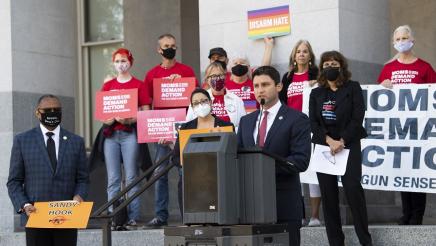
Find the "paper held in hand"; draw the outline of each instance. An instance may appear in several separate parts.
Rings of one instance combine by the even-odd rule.
[[[83,202],[79,203],[71,200],[72,201],[35,202],[36,211],[30,214],[28,221],[26,225],[27,228],[86,228],[87,226],[93,204],[93,202]]]
[[[309,168],[311,170],[317,172],[334,175],[344,175],[346,170],[347,162],[349,153],[349,149],[344,149],[338,153],[332,155],[330,151],[330,147],[316,144],[310,161]]]

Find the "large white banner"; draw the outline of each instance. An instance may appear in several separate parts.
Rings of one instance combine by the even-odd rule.
[[[394,89],[387,89],[378,85],[362,85],[366,108],[366,112],[363,124],[369,136],[362,140],[362,186],[367,189],[436,193],[436,85],[424,85],[413,84],[409,85],[396,85]],[[302,182],[315,183],[317,178],[313,172],[306,172],[301,175]],[[304,96],[306,103],[309,97],[310,90],[306,90]]]

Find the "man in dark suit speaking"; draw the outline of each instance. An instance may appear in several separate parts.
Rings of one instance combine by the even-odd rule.
[[[44,95],[39,100],[34,114],[40,120],[40,125],[15,137],[11,153],[9,175],[7,185],[9,196],[17,212],[22,214],[21,221],[24,226],[28,215],[36,211],[33,202],[72,200],[80,202],[87,197],[89,178],[84,143],[82,138],[59,127],[62,113],[60,100],[54,95]],[[77,244],[77,229],[58,229],[26,228],[26,241],[28,246],[45,245],[43,246],[57,245],[68,246]]]
[[[238,133],[238,141],[240,147],[247,147],[258,146],[262,148],[266,151],[277,155],[286,159],[286,162],[276,163],[276,181],[277,215],[278,223],[285,223],[289,224],[290,245],[300,245],[300,230],[303,212],[299,174],[307,169],[309,163],[311,147],[310,142],[310,123],[307,116],[286,106],[281,104],[278,94],[282,88],[279,72],[274,68],[270,66],[262,66],[255,70],[253,74],[254,93],[257,101],[262,105],[260,110],[255,111],[241,118]]]

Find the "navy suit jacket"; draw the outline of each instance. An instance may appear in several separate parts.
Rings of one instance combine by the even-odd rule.
[[[20,212],[25,203],[29,203],[45,201],[71,200],[76,195],[80,195],[84,200],[88,192],[89,177],[84,142],[82,138],[61,128],[60,130],[58,159],[56,170],[53,170],[40,127],[39,126],[30,130],[15,136],[11,153],[9,175],[7,185],[9,195],[14,207],[17,212]],[[24,212],[21,220],[25,223],[26,217]]]
[[[310,135],[310,123],[308,117],[304,114],[288,107],[282,104],[279,110],[270,129],[267,134],[263,150],[270,152],[285,158],[295,166],[291,166],[281,163],[276,163],[276,186],[277,208],[277,214],[278,222],[284,222],[296,220],[301,222],[303,212],[299,174],[307,169],[309,163],[311,150]],[[260,111],[257,110],[241,118],[238,130],[238,141],[240,147],[251,147],[255,146],[255,141],[253,136],[253,132],[256,126],[256,121]]]

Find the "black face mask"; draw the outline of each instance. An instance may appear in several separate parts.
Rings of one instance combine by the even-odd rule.
[[[327,80],[330,81],[336,81],[338,78],[340,74],[340,68],[338,67],[326,67],[328,68],[324,68],[323,73]]]
[[[226,67],[227,66],[226,62],[218,60],[214,61],[220,64],[221,64],[222,68],[226,71],[227,70]]]
[[[45,126],[52,127],[56,127],[61,123],[62,113],[61,111],[56,111],[52,112],[40,113],[41,117],[40,122]]]
[[[170,60],[174,58],[176,54],[176,49],[171,48],[163,49],[161,47],[162,52],[163,50],[162,56],[165,58]]]
[[[233,67],[232,68],[232,74],[236,75],[237,76],[241,76],[245,75],[248,71],[248,66],[239,64]]]

